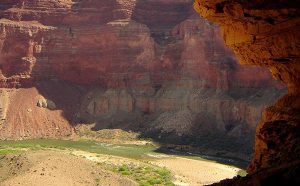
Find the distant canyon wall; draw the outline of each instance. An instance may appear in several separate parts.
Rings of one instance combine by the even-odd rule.
[[[84,1],[72,0],[55,1],[51,0],[5,0],[0,3],[0,83],[1,88],[0,119],[0,138],[12,138],[57,137],[71,134],[75,125],[83,123],[96,123],[95,129],[110,127],[122,127],[150,133],[154,131],[159,137],[176,136],[179,140],[186,136],[198,137],[204,134],[221,134],[241,140],[253,136],[256,125],[260,119],[262,109],[285,91],[283,86],[271,78],[269,72],[264,69],[238,65],[232,52],[225,47],[218,27],[199,17],[192,8],[193,0],[151,0],[147,1],[137,0],[89,0]]]

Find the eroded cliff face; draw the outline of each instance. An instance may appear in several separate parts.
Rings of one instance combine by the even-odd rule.
[[[214,1],[195,0],[195,9],[204,17],[212,21],[221,25],[224,40],[229,47],[232,48],[241,63],[246,64],[252,64],[269,68],[275,78],[280,80],[288,85],[288,94],[281,98],[273,105],[265,110],[263,118],[256,131],[256,135],[255,154],[248,172],[253,173],[268,168],[274,168],[275,174],[268,173],[267,178],[260,177],[266,180],[265,184],[272,182],[272,178],[279,181],[273,183],[279,184],[281,180],[285,184],[293,183],[299,176],[299,170],[293,168],[289,169],[287,165],[295,166],[299,166],[300,150],[299,152],[300,136],[300,98],[299,86],[300,80],[299,45],[300,41],[299,28],[300,17],[299,16],[299,1],[253,1],[249,2],[243,1],[226,1],[222,0]]]
[[[1,113],[0,138],[17,138],[49,136],[53,137],[69,135],[76,124],[96,123],[95,129],[110,127],[120,127],[132,130],[138,130],[148,134],[153,133],[162,140],[183,143],[199,142],[195,145],[209,144],[217,136],[233,139],[237,143],[225,148],[229,151],[241,151],[245,154],[251,153],[251,137],[260,118],[262,109],[280,95],[282,86],[271,79],[269,73],[263,69],[238,65],[232,52],[225,47],[218,28],[195,14],[192,8],[193,0],[153,0],[149,1],[129,0],[94,0],[86,1],[18,0],[12,1],[5,0],[0,3],[0,45],[1,85],[3,89],[1,95]]]

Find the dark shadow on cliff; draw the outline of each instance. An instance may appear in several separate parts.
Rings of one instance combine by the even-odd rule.
[[[280,166],[269,168],[263,169],[258,171],[253,174],[249,174],[245,177],[237,176],[231,179],[227,179],[223,180],[218,183],[215,183],[211,185],[214,186],[269,186],[274,185],[283,186],[296,186],[300,184],[300,161],[295,161],[291,163],[286,163]]]
[[[218,163],[228,165],[237,167],[241,169],[246,169],[250,162],[251,161],[246,161],[242,159],[236,158],[232,156],[226,156],[215,154],[217,155],[211,155],[207,154],[204,150],[204,153],[198,152],[190,152],[186,150],[182,150],[179,148],[175,149],[169,146],[163,146],[156,150],[156,152],[160,153],[164,153],[170,155],[174,155],[186,157],[194,159],[201,159],[213,161]]]
[[[81,99],[85,92],[85,90],[83,87],[67,82],[55,80],[49,81],[44,80],[46,81],[40,81],[35,85],[41,95],[43,95],[45,98],[54,102],[56,106],[55,110],[63,110],[62,117],[68,120],[71,125],[75,126],[77,123],[76,119],[76,115],[80,109]]]
[[[91,131],[99,131],[105,129],[120,129],[128,132],[132,131],[140,134],[139,139],[150,139],[159,145],[161,147],[156,151],[172,155],[172,154],[177,155],[187,156],[191,158],[201,158],[214,161],[219,163],[231,165],[245,169],[249,162],[252,151],[252,148],[254,140],[254,131],[251,131],[252,135],[249,139],[239,138],[232,138],[217,133],[209,135],[200,135],[197,126],[193,129],[194,133],[189,136],[179,136],[174,133],[164,133],[159,130],[150,129],[148,125],[152,119],[149,113],[145,113],[137,112],[133,114],[117,113],[109,119],[103,119],[88,117],[81,117],[80,112],[82,112],[81,107],[83,98],[89,91],[94,89],[96,87],[81,86],[68,82],[55,80],[49,81],[40,81],[34,85],[45,98],[53,101],[56,105],[55,110],[62,110],[62,116],[69,121],[71,125],[75,127],[79,124],[87,125],[91,124],[95,124]]]
[[[124,113],[117,113],[108,119],[90,120],[90,123],[96,124],[90,129],[95,132],[107,129],[112,129],[110,130],[119,129],[129,132],[133,132],[139,134],[139,140],[149,139],[159,144],[161,151],[172,153],[174,152],[181,153],[188,155],[191,153],[202,154],[227,158],[229,157],[242,159],[248,162],[252,153],[252,149],[254,141],[254,131],[250,131],[242,137],[231,137],[217,130],[212,130],[216,132],[206,131],[202,131],[200,121],[194,123],[190,133],[184,135],[180,135],[175,132],[164,132],[152,123],[160,114],[159,113],[153,114],[146,114],[136,112],[138,113],[127,113],[126,117],[124,117]],[[84,119],[79,119],[82,121],[88,121]]]
[[[193,2],[189,4],[185,2],[176,2],[175,0],[171,7],[168,2],[165,3],[161,1],[138,1],[137,0],[133,16],[132,17],[133,20],[146,25],[150,29],[151,35],[158,44],[163,45],[170,43],[172,39],[170,33],[173,28],[195,12],[191,9]],[[151,11],[151,13],[148,12]]]
[[[95,86],[88,86],[78,85],[68,82],[56,80],[46,80],[44,81],[38,81],[35,86],[38,90],[45,98],[54,102],[56,106],[55,110],[62,110],[62,117],[69,121],[70,125],[74,127],[80,125],[84,125],[88,126],[92,124],[95,125],[90,129],[96,132],[105,129],[120,129],[124,131],[138,133],[140,139],[150,139],[156,143],[158,143],[161,148],[158,150],[167,153],[181,153],[184,155],[192,155],[196,154],[206,155],[214,157],[223,157],[223,160],[227,158],[237,158],[242,159],[246,162],[250,161],[254,139],[254,135],[255,131],[249,131],[240,137],[231,137],[214,129],[201,129],[203,118],[196,121],[189,134],[179,135],[175,132],[164,132],[155,126],[155,121],[161,113],[144,113],[135,108],[132,113],[118,111],[110,115],[108,114],[101,116],[93,116],[88,112],[87,107],[83,107],[83,104],[92,103],[93,97],[87,96],[89,92],[95,91]],[[214,123],[214,119],[210,119],[206,125],[210,126],[209,123]],[[87,103],[83,103],[85,99],[91,99]],[[229,133],[232,128],[228,128]],[[215,130],[215,133],[210,132]],[[105,90],[104,86],[102,89]]]

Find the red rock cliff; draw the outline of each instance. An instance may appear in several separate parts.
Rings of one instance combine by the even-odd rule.
[[[252,179],[253,183],[265,185],[269,183],[289,185],[296,180],[299,185],[299,170],[295,169],[299,164],[300,153],[299,149],[300,139],[299,125],[300,117],[300,97],[299,86],[300,80],[299,45],[300,41],[299,28],[299,23],[300,19],[299,14],[299,1],[271,1],[267,0],[263,1],[228,1],[220,0],[212,1],[196,0],[195,5],[196,10],[204,17],[220,25],[223,32],[223,37],[227,45],[232,48],[241,63],[268,67],[275,78],[280,80],[288,85],[288,94],[277,101],[273,106],[269,107],[265,110],[263,118],[256,131],[256,135],[255,154],[251,165],[249,169],[249,173],[261,172],[257,174],[262,178]]]
[[[12,1],[5,0],[0,3],[0,57],[1,87],[10,89],[2,90],[2,115],[3,121],[0,128],[0,138],[8,138],[54,136],[67,135],[72,129],[72,125],[79,123],[96,122],[99,128],[106,123],[134,123],[134,128],[142,125],[142,131],[161,131],[163,138],[171,133],[179,138],[187,136],[199,137],[203,131],[213,133],[217,131],[223,135],[242,139],[250,137],[260,117],[261,109],[279,95],[278,89],[282,86],[271,80],[267,71],[257,68],[239,66],[231,51],[224,46],[218,27],[198,17],[192,9],[192,0],[153,0],[149,1],[129,0],[94,0],[86,1],[18,0]],[[48,105],[53,105],[49,110]],[[10,88],[22,88],[17,90]]]

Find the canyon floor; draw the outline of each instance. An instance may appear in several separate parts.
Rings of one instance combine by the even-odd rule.
[[[140,185],[144,186],[153,185],[173,185],[184,186],[203,185],[216,182],[220,180],[233,177],[241,173],[244,170],[230,165],[226,165],[212,160],[208,160],[200,156],[187,156],[172,154],[173,155],[157,152],[159,147],[150,143],[128,144],[105,143],[97,141],[85,140],[80,139],[76,141],[68,140],[60,140],[41,139],[37,140],[9,141],[0,141],[0,186],[13,186],[17,185],[28,186],[48,185],[55,186],[95,186]]]

